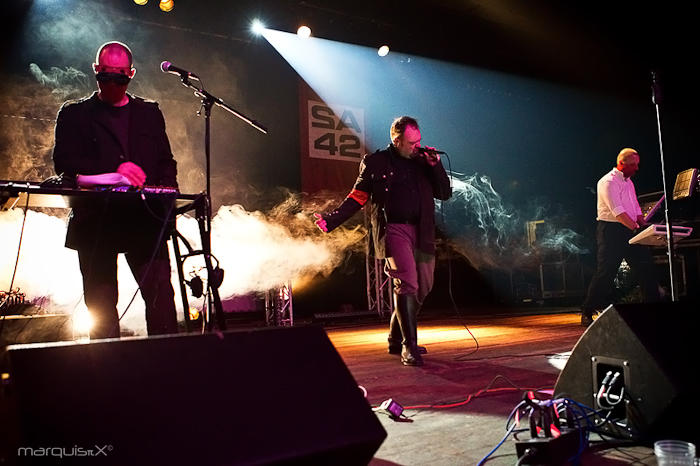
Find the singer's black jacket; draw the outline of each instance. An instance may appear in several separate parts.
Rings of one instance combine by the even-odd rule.
[[[393,166],[397,157],[401,157],[391,143],[386,149],[364,156],[360,164],[360,172],[352,190],[337,209],[322,216],[326,222],[328,231],[335,229],[359,210],[369,200],[370,235],[369,248],[372,255],[380,259],[386,257],[385,239],[387,219],[386,211],[394,173]],[[418,181],[420,204],[420,218],[418,224],[418,249],[429,254],[435,254],[434,198],[447,201],[452,195],[449,179],[441,162],[432,167],[422,158],[412,159],[420,167]]]
[[[70,177],[115,172],[121,163],[130,161],[140,166],[147,175],[146,185],[177,187],[176,174],[176,165],[165,130],[164,118],[156,102],[130,95],[128,134],[129,146],[126,154],[119,150],[119,144],[100,144],[96,125],[101,124],[96,117],[101,104],[96,92],[91,97],[67,102],[59,109],[55,130],[55,141],[53,156],[56,173]],[[109,194],[105,193],[101,202],[73,208],[67,231],[66,246],[73,249],[93,247],[97,244],[101,247],[111,247],[123,252],[137,243],[145,243],[144,247],[153,247],[164,221],[146,209],[142,202],[123,203],[118,193]]]

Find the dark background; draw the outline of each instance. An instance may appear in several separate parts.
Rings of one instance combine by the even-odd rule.
[[[90,67],[97,47],[108,39],[124,41],[133,49],[137,74],[130,91],[159,101],[164,112],[183,192],[195,192],[204,188],[203,119],[196,115],[200,102],[171,75],[160,73],[158,66],[164,59],[199,73],[209,90],[269,128],[266,137],[219,109],[213,111],[212,193],[215,206],[241,203],[247,210],[266,210],[283,200],[287,192],[300,191],[298,74],[265,39],[249,34],[250,20],[261,17],[269,28],[292,32],[303,22],[312,26],[314,36],[373,48],[388,42],[393,53],[452,62],[477,71],[472,89],[477,97],[454,114],[432,112],[430,102],[458,99],[450,75],[416,82],[425,105],[416,108],[427,143],[449,149],[451,168],[458,173],[488,175],[507,212],[519,214],[521,221],[543,218],[557,231],[574,230],[581,260],[589,270],[594,249],[595,183],[612,165],[621,147],[634,146],[642,156],[641,170],[635,181],[639,195],[662,190],[656,114],[651,97],[651,70],[657,71],[664,100],[661,111],[668,183],[673,183],[676,173],[695,164],[696,105],[700,99],[692,72],[695,47],[691,14],[677,3],[517,1],[322,1],[177,1],[171,13],[160,12],[154,0],[141,7],[129,1],[11,0],[3,2],[3,46],[0,61],[4,78],[0,86],[0,179],[43,179],[51,174],[50,153],[55,113],[63,100],[85,95],[95,89]],[[503,245],[488,266],[475,271],[473,255],[484,252],[477,242],[467,240],[469,261],[458,255],[439,263],[433,307],[449,307],[448,279],[459,305],[512,302],[512,260],[493,264],[510,249]],[[364,268],[360,255],[353,256],[329,278],[317,281],[298,296],[299,311],[333,310],[346,303],[362,308],[364,301]],[[370,151],[383,146],[389,119],[416,104],[398,101],[374,110],[369,103]],[[457,212],[470,205],[446,207],[440,234],[446,239],[470,235],[472,223]],[[522,241],[523,229],[512,230],[510,242]],[[30,63],[42,71],[43,83],[31,70]]]

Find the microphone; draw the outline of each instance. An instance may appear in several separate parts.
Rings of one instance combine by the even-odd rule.
[[[446,152],[435,149],[428,149],[424,147],[421,147],[417,148],[417,151],[423,154],[429,154],[427,153],[436,154],[445,154]]]
[[[163,61],[160,66],[161,71],[178,75],[182,77],[189,77],[199,79],[197,75],[186,70],[178,67],[174,65],[168,61]]]

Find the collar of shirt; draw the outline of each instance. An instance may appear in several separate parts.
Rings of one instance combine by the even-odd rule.
[[[612,171],[613,174],[621,181],[626,182],[630,180],[630,178],[624,176],[624,175],[625,174],[615,167],[614,167]]]

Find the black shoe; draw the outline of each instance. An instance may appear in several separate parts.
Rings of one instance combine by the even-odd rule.
[[[590,326],[593,322],[593,320],[592,315],[584,313],[582,313],[581,316],[581,326],[586,327]]]
[[[401,361],[403,365],[410,366],[422,366],[424,363],[419,351],[417,347],[413,347],[406,345],[404,345],[401,352]]]
[[[401,344],[389,344],[388,349],[388,353],[390,354],[397,355],[401,354],[402,350],[402,348]],[[417,345],[417,347],[419,354],[427,354],[428,352],[427,348],[423,346]]]

